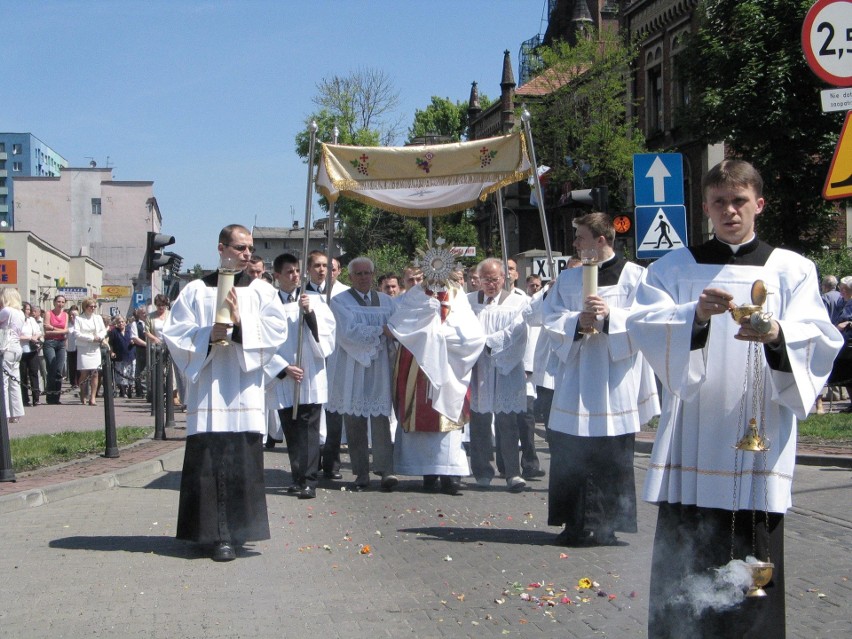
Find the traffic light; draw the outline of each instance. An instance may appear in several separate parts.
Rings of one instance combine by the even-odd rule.
[[[173,252],[164,252],[163,256],[164,255],[168,257],[170,261],[166,264],[170,267],[172,277],[176,277],[179,275],[181,266],[182,265],[183,257]]]
[[[147,245],[145,257],[145,264],[146,270],[149,274],[171,263],[173,258],[163,254],[159,251],[164,247],[173,244],[175,240],[174,236],[160,234],[150,231],[147,234]]]
[[[609,206],[608,187],[604,186],[600,186],[589,189],[571,190],[567,199],[568,203],[573,203],[585,206],[591,206],[595,211],[608,213]]]

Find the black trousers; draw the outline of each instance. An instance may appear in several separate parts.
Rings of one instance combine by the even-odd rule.
[[[282,427],[287,448],[293,483],[303,487],[309,486],[315,488],[318,481],[318,467],[320,456],[319,438],[320,434],[320,418],[321,404],[299,404],[297,411],[297,415],[294,420],[292,407],[277,410]]]
[[[176,538],[203,543],[231,542],[237,544],[270,538],[265,492],[263,460],[263,436],[259,433],[227,433],[200,433],[187,437],[180,490],[177,532]]]
[[[331,412],[326,410],[325,414],[326,418],[326,438],[321,451],[321,466],[324,473],[338,472],[340,468],[340,452],[343,428],[343,418],[342,414]]]
[[[40,398],[39,372],[38,351],[32,351],[27,353],[22,353],[22,357],[20,363],[20,371],[22,391],[22,396],[24,405],[29,405],[29,398],[31,395],[33,404],[38,403]]]

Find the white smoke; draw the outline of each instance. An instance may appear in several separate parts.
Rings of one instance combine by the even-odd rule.
[[[711,574],[689,575],[683,579],[679,594],[673,598],[672,603],[679,605],[689,605],[696,617],[709,609],[719,611],[731,608],[739,604],[744,600],[746,591],[754,584],[748,564],[759,562],[756,558],[749,556],[746,561],[738,560],[733,560],[723,567],[715,569]]]

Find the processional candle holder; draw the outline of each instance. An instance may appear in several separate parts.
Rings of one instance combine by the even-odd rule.
[[[770,450],[770,443],[763,431],[763,407],[762,403],[764,392],[762,344],[757,341],[750,341],[748,348],[748,359],[739,414],[739,424],[744,425],[745,406],[750,384],[752,397],[752,415],[748,421],[744,433],[735,444],[733,501],[731,531],[731,559],[734,559],[736,513],[738,504],[737,493],[741,490],[745,471],[745,454],[754,454],[760,457],[753,460],[750,487],[752,504],[755,504],[755,480],[758,475],[764,476],[764,526],[768,528],[768,489],[764,472],[766,465],[766,452]],[[730,312],[737,325],[747,319],[750,326],[757,332],[763,334],[768,333],[772,329],[771,313],[764,312],[763,307],[769,294],[763,281],[756,279],[751,288],[751,303],[731,307]],[[751,575],[751,584],[746,593],[746,597],[767,597],[764,587],[771,581],[774,568],[767,551],[766,561],[749,561],[745,564]],[[756,557],[756,508],[752,506],[752,555]],[[741,451],[744,456],[740,459]]]
[[[222,256],[218,270],[217,291],[214,322],[224,324],[231,324],[232,320],[231,315],[231,311],[226,301],[228,295],[234,284],[235,277],[242,269],[236,268],[237,264],[236,260],[229,256]],[[226,346],[230,344],[230,340],[225,339],[213,341],[213,345]]]
[[[598,288],[598,266],[600,261],[596,249],[584,249],[579,252],[579,256],[582,266],[582,278],[583,292],[582,292],[584,304],[587,297],[591,295],[596,295]],[[582,328],[578,329],[579,333],[585,335],[593,335],[599,332],[593,325],[588,328]]]

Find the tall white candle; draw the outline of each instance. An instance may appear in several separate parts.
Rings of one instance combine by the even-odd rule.
[[[583,272],[583,296],[584,300],[590,295],[597,295],[598,277],[598,266],[596,262],[591,264],[585,264],[582,266]]]
[[[226,304],[226,299],[234,283],[234,273],[230,271],[225,271],[223,268],[218,274],[216,308],[215,321],[218,323],[223,323],[227,324],[231,323],[231,318],[230,307]]]

